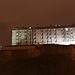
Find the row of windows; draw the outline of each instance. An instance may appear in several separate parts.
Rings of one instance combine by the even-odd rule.
[[[16,36],[21,35],[23,34],[21,33],[16,32]],[[46,35],[50,34],[48,35],[51,35],[51,30],[49,33],[47,30]],[[33,33],[29,32],[29,36],[33,35],[31,34]],[[56,30],[54,29],[55,30],[54,35],[56,35]],[[34,36],[36,36],[36,33],[34,31]],[[27,35],[27,32],[25,32],[24,35]],[[41,36],[42,35],[45,33],[41,32]]]
[[[73,29],[71,28],[61,28],[61,31],[65,31],[63,30],[68,31],[73,31]],[[18,30],[15,32],[19,32],[19,33],[23,32],[28,33],[26,32],[31,31],[32,33],[32,30]],[[53,30],[56,31],[58,29],[46,29],[46,32]],[[45,30],[43,29],[39,30],[42,32]],[[36,29],[33,29],[33,31],[34,32],[36,32]]]
[[[62,41],[63,42],[68,41],[66,42],[73,41],[74,41],[73,37],[72,39],[66,38],[68,39],[63,38]],[[50,40],[46,40],[46,42],[52,42],[52,39],[48,39]],[[26,40],[24,41],[23,42],[23,43],[27,43],[27,40]],[[33,44],[34,43],[36,43],[36,40],[33,40]],[[42,43],[44,43],[44,40],[39,41]],[[57,42],[57,39],[54,39],[54,42]],[[16,40],[16,43],[20,42],[18,41],[20,40]],[[29,40],[29,42],[32,42],[32,41]]]

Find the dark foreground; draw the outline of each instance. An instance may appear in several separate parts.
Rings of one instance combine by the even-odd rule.
[[[67,57],[63,55],[49,55],[47,56],[43,55],[45,56],[41,56],[34,58],[24,59],[20,60],[22,59],[15,60],[11,60],[4,63],[0,62],[0,75],[75,75],[75,61],[74,61]]]
[[[11,47],[6,47],[2,48],[2,51],[0,51],[0,75],[75,75],[75,45],[64,46],[58,45],[39,45],[35,46],[27,46]]]

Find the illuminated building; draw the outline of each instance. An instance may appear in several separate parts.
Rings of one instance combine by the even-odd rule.
[[[50,27],[38,27],[40,26],[36,27],[28,27],[24,28],[26,27],[17,28],[13,28],[12,33],[12,45],[29,45],[44,44],[53,44],[66,45],[75,44],[75,27],[73,26],[61,26],[55,25],[54,27],[48,26]]]

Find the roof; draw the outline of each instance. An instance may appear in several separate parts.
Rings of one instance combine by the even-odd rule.
[[[29,29],[27,30],[38,29],[42,29],[55,28],[66,28],[75,27],[74,23],[73,25],[65,25],[63,26],[59,25],[51,26],[47,26],[43,27],[43,26],[31,27],[16,27],[12,29],[14,30],[18,30],[16,29],[21,30]]]

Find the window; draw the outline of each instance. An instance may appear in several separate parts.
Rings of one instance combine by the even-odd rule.
[[[41,40],[41,43],[43,43],[43,40]]]
[[[31,29],[31,27],[28,28]]]
[[[41,36],[41,39],[43,39],[43,36]]]
[[[27,33],[27,31],[24,31],[24,33]]]
[[[58,36],[55,36],[55,40],[57,37]]]
[[[36,43],[36,40],[34,40],[34,43]]]
[[[24,33],[24,35],[27,35],[27,33]]]
[[[73,37],[71,40],[72,41],[74,41]]]
[[[46,39],[48,39],[48,36],[46,36]]]
[[[55,41],[56,42],[57,42],[56,38]]]
[[[34,36],[36,36],[36,33],[34,33]]]
[[[36,37],[33,38],[36,39]]]
[[[16,37],[16,41],[17,40],[20,38]]]
[[[68,31],[68,28],[65,28],[65,31]]]
[[[63,38],[62,41],[63,42],[66,40]]]
[[[43,32],[41,32],[41,36],[43,36]]]
[[[48,35],[48,32],[46,32],[46,35]]]
[[[53,30],[56,31],[56,29]]]
[[[56,35],[56,32],[54,32],[54,35]]]
[[[16,37],[17,36],[20,34],[16,33]]]
[[[48,44],[48,39],[47,42]]]
[[[67,38],[66,40],[68,43],[69,39],[69,38]]]
[[[52,42],[52,37],[50,37],[50,42]]]

